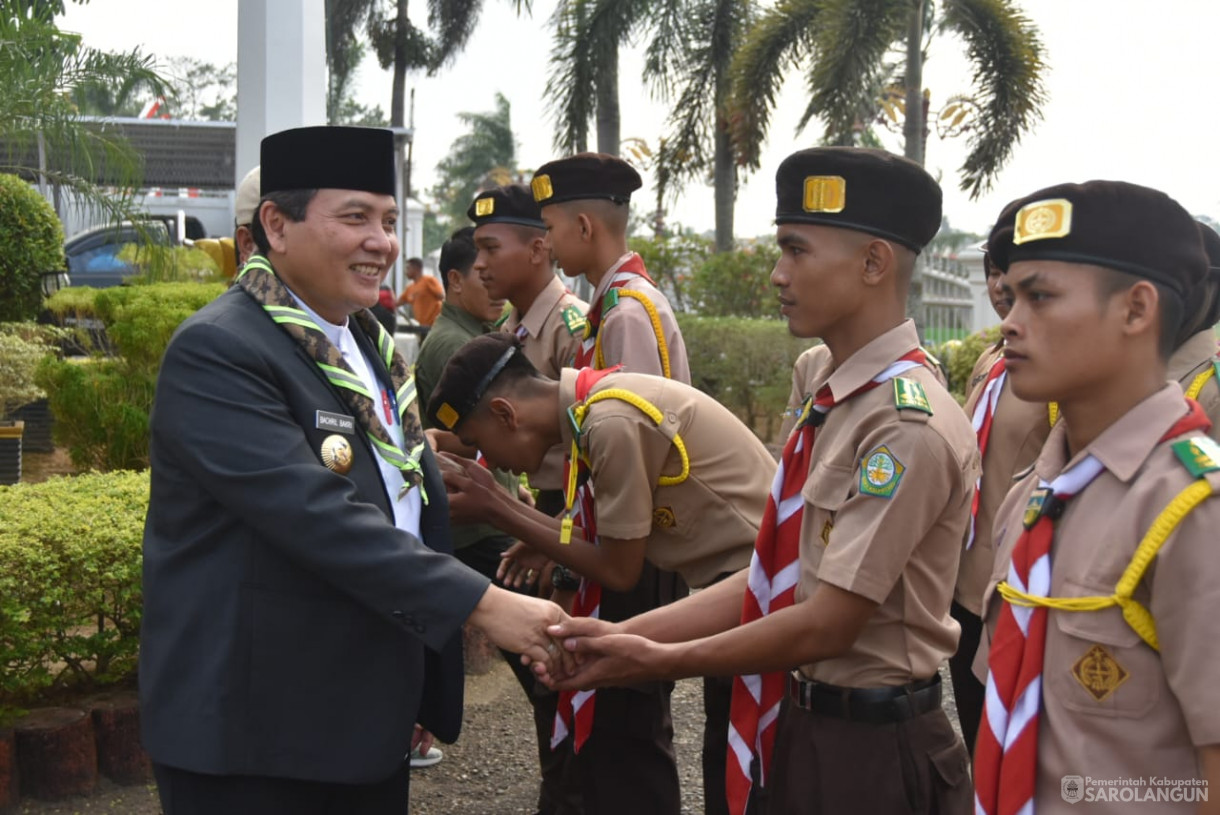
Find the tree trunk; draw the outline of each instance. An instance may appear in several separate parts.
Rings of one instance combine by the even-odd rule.
[[[150,758],[141,746],[138,699],[133,692],[100,700],[92,705],[92,716],[96,738],[98,765],[100,773],[118,784],[127,785],[147,782],[152,776]]]
[[[713,171],[715,211],[715,251],[720,252],[730,251],[734,245],[734,209],[737,183],[736,168],[727,121],[719,120],[714,136],[714,144]]]
[[[46,708],[31,712],[20,720],[15,727],[19,774],[24,794],[43,800],[58,800],[75,795],[87,795],[95,789],[97,777],[97,756],[92,720],[85,711],[72,708]]]
[[[922,43],[924,10],[925,0],[913,0],[911,17],[907,34],[905,71],[906,91],[904,130],[904,156],[922,165],[924,161],[924,133],[925,129],[922,82]]]
[[[15,737],[13,729],[0,729],[0,812],[6,812],[16,806],[19,796]]]
[[[395,42],[391,108],[391,127],[405,127],[405,88],[407,68],[407,40],[406,33],[409,25],[408,10],[408,0],[397,0],[397,9],[395,33]]]
[[[615,48],[605,63],[599,66],[599,73],[596,84],[597,148],[599,152],[617,156],[620,151],[620,130],[621,120],[618,90],[618,52]]]

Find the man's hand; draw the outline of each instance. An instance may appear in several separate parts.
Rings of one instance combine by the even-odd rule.
[[[543,682],[554,689],[569,690],[631,685],[646,681],[667,678],[667,659],[677,646],[656,643],[643,637],[615,632],[620,629],[611,624],[585,618],[574,618],[562,626],[549,629],[554,637],[559,630],[588,632],[603,631],[608,633],[564,638],[564,649],[577,655],[577,667],[566,674],[560,674],[548,666],[548,672],[538,674]],[[556,664],[556,668],[568,670],[567,664]]]
[[[490,471],[472,460],[462,458],[446,453],[439,453],[437,458],[449,499],[450,518],[455,523],[468,524],[488,521],[493,505],[507,495]]]
[[[417,724],[414,727],[411,745],[412,752],[418,749],[419,755],[426,755],[433,745],[435,740],[434,735]]]
[[[492,585],[487,590],[469,617],[469,622],[483,630],[496,645],[508,651],[521,654],[523,664],[535,664],[535,672],[541,675],[552,674],[565,676],[575,671],[578,657],[563,647],[561,640],[548,634],[548,628],[569,620],[568,615],[554,603],[508,591]]]
[[[519,588],[523,585],[532,587],[550,563],[547,557],[519,540],[501,554],[502,561],[495,576],[505,585]]]

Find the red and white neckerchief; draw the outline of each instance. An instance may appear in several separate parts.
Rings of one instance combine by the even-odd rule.
[[[560,691],[551,739],[552,751],[571,733],[573,737],[573,751],[578,753],[591,733],[595,707],[595,690],[576,691]],[[580,457],[569,455],[565,463],[564,483],[568,484],[574,467],[578,481],[584,479],[576,488],[574,501],[571,507],[573,525],[581,527],[586,542],[598,545],[593,485],[588,476],[588,465]],[[572,616],[598,618],[600,613],[601,585],[583,577],[573,603]],[[618,371],[620,366],[604,370],[585,368],[577,374],[575,393],[577,402],[584,402],[597,382],[606,375]]]
[[[574,368],[587,368],[595,366],[596,343],[598,333],[603,316],[605,296],[610,290],[622,287],[636,278],[642,278],[650,284],[656,286],[647,272],[642,258],[636,253],[632,252],[617,270],[613,272],[609,283],[601,298],[591,305],[586,316],[585,334],[580,346],[575,353]]]
[[[994,362],[989,371],[980,397],[975,406],[972,416],[972,425],[976,434],[980,458],[985,456],[999,399],[1007,376],[1005,362],[1002,356]],[[965,547],[968,550],[972,548],[976,535],[975,525],[979,508],[982,485],[982,472],[976,480],[974,493],[972,498],[969,531]]]
[[[833,407],[875,388],[909,370],[923,366],[927,356],[917,348],[904,355],[859,388],[837,402],[825,383],[806,404],[802,417],[786,443],[756,539],[741,616],[743,626],[792,604],[800,575],[800,536],[804,507],[802,488],[810,471],[816,431]],[[726,780],[726,790],[731,814],[744,814],[752,786],[751,763],[758,757],[760,784],[765,785],[774,745],[778,712],[786,690],[786,676],[783,672],[736,676],[733,681]]]
[[[1033,815],[1037,772],[1037,747],[1041,700],[1042,677],[1049,609],[1042,607],[1026,607],[1004,602],[990,649],[984,713],[980,725],[974,756],[975,810],[978,815]],[[1067,500],[1080,493],[1106,468],[1090,454],[1049,482],[1039,479],[1039,489],[1031,498],[1024,529],[1013,550],[1007,580],[1016,590],[1046,598],[1050,594],[1052,569],[1051,554],[1055,523],[1063,513]],[[1206,416],[1194,400],[1187,400],[1190,411],[1161,438],[1161,442],[1211,426]]]

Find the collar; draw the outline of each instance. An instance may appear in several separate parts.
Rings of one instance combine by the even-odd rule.
[[[608,270],[601,280],[590,302],[595,303],[600,302],[609,288],[615,274],[629,261],[637,254],[632,251],[628,251],[617,260]]]
[[[551,280],[535,299],[528,311],[523,316],[514,309],[517,325],[523,326],[528,334],[535,337],[539,336],[545,321],[552,309],[561,299],[566,291],[566,287],[558,277],[552,274]]]
[[[826,381],[835,399],[839,400],[856,391],[884,370],[898,358],[919,347],[919,339],[913,320],[908,319],[869,342],[836,368]]]
[[[446,301],[442,305],[441,312],[437,319],[444,317],[458,325],[474,337],[487,333],[487,325],[465,310]]]
[[[569,368],[560,369],[558,406],[562,449],[568,451],[572,442],[572,428],[567,409],[576,404],[576,380],[580,370]]]
[[[1211,328],[1194,334],[1173,353],[1168,363],[1167,379],[1171,381],[1180,381],[1202,365],[1211,362],[1217,355],[1217,345],[1216,338]]]
[[[307,304],[290,288],[284,285],[300,308],[308,314],[311,319],[323,331],[327,338],[343,355],[360,352],[350,329],[350,320],[345,320],[343,324],[339,325],[329,322],[322,317]]]
[[[1061,420],[1052,428],[1035,466],[1035,471],[1039,477],[1048,482],[1065,470],[1088,455],[1094,456],[1115,476],[1124,482],[1130,481],[1142,467],[1169,428],[1188,411],[1181,386],[1175,382],[1168,382],[1165,386],[1138,404],[1107,428],[1089,445],[1067,461],[1066,426]]]

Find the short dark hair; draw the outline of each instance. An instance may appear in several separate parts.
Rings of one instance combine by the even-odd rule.
[[[474,227],[465,227],[454,232],[442,247],[439,262],[439,270],[444,289],[447,293],[449,289],[448,271],[457,270],[464,278],[470,273],[478,252],[473,239]]]
[[[1177,338],[1183,323],[1185,311],[1183,298],[1168,286],[1149,278],[1100,266],[1104,273],[1099,278],[1098,294],[1103,301],[1116,293],[1130,288],[1140,282],[1145,281],[1153,285],[1158,294],[1160,326],[1157,341],[1157,351],[1162,360],[1168,360],[1177,346]]]
[[[301,189],[297,190],[284,190],[271,192],[263,196],[256,207],[253,219],[250,225],[253,240],[259,253],[266,255],[270,250],[270,245],[261,221],[260,213],[264,202],[272,202],[290,221],[299,222],[305,219],[308,206],[317,193],[318,189]]]
[[[422,259],[418,257],[411,257],[406,260],[406,265],[414,265],[422,269],[423,263]]]

